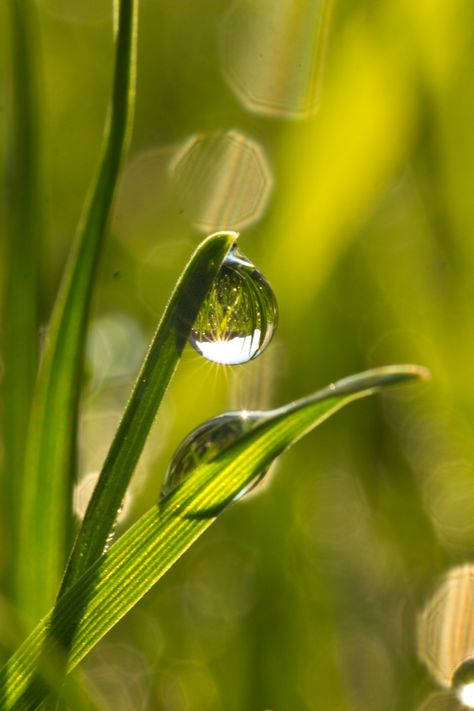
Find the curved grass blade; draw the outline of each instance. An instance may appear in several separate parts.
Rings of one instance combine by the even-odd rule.
[[[130,125],[131,107],[134,88],[137,0],[119,0],[119,7],[113,92],[106,130],[103,155],[95,187],[85,210],[52,314],[34,397],[27,447],[16,577],[16,597],[20,611],[26,620],[34,620],[40,617],[54,601],[64,568],[70,533],[70,499],[75,460],[75,445],[80,378],[87,320],[93,284],[121,161]]]
[[[74,545],[58,597],[62,595],[99,556],[104,550],[115,523],[126,490],[167,387],[175,371],[189,334],[203,301],[220,269],[222,263],[239,235],[234,232],[221,232],[210,236],[198,247],[178,281],[146,356],[131,396],[105,461]],[[61,639],[62,650],[68,650],[82,613],[78,608],[74,619],[70,620],[67,632]],[[61,683],[61,676],[66,670],[63,653],[55,664],[54,685],[57,689]],[[46,652],[41,659],[41,666],[49,666]],[[87,595],[83,595],[83,606],[87,606]],[[56,622],[53,615],[52,626]]]
[[[237,238],[237,232],[221,232],[210,236],[200,244],[178,281],[164,314],[155,334],[105,462],[79,531],[61,588],[61,595],[103,552],[113,527],[125,493],[164,394],[174,372],[202,303],[212,284],[225,257]]]
[[[21,489],[24,461],[24,447],[37,367],[38,335],[37,307],[38,257],[42,231],[40,200],[40,160],[38,116],[38,72],[36,7],[33,2],[10,0],[8,10],[11,32],[12,99],[11,104],[9,166],[7,260],[4,312],[5,333],[4,358],[6,373],[4,380],[4,411],[3,422],[4,460],[6,502],[5,513],[8,520],[9,539],[8,566],[10,573],[18,557],[17,551],[20,498],[17,493]]]
[[[197,518],[193,515],[201,508],[211,510],[230,497],[234,498],[252,478],[291,445],[335,412],[356,399],[367,396],[386,386],[428,377],[427,370],[414,366],[391,366],[370,371],[342,380],[317,393],[277,410],[262,413],[263,420],[211,462],[196,467],[185,481],[151,509],[113,545],[109,551],[101,556],[59,600],[53,612],[44,618],[0,673],[0,707],[6,711],[27,711],[36,707],[47,692],[35,675],[40,656],[49,650],[54,653],[63,638],[67,638],[70,621],[76,619],[79,611],[81,616],[74,638],[67,664],[69,670],[73,669],[116,622],[122,618],[166,571],[213,522],[215,517]],[[84,596],[88,602],[84,608]]]

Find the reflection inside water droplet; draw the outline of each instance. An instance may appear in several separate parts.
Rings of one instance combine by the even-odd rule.
[[[459,701],[467,708],[474,708],[474,659],[470,658],[458,667],[453,677],[452,683],[452,687]]]
[[[261,354],[269,344],[277,325],[277,306],[274,294],[268,282],[249,260],[234,247],[227,256],[211,289],[200,310],[189,337],[189,341],[193,348],[207,359],[222,364],[233,365],[245,363]]]
[[[227,413],[214,418],[199,426],[190,433],[177,448],[166,473],[161,493],[162,498],[167,495],[187,478],[198,465],[210,463],[221,454],[237,440],[252,429],[262,418],[262,413],[243,412]],[[236,491],[226,493],[223,499],[193,513],[192,517],[201,518],[215,516],[232,501],[236,501],[255,487],[268,471],[266,467]]]

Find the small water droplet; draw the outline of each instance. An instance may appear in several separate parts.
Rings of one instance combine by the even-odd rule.
[[[244,411],[226,413],[210,420],[194,429],[181,443],[174,454],[165,476],[161,493],[161,498],[165,497],[180,485],[192,472],[199,465],[210,463],[220,455],[238,439],[251,430],[262,418],[262,414]],[[236,501],[255,487],[268,471],[266,467],[242,487],[235,491],[228,494],[220,501],[190,514],[191,518],[205,518],[215,516],[232,501]]]
[[[261,354],[269,344],[277,325],[277,304],[271,287],[265,278],[247,258],[234,247],[228,254],[210,291],[200,310],[189,337],[189,341],[193,348],[207,359],[222,364],[233,365],[246,363]]]
[[[452,683],[453,690],[457,698],[462,705],[467,708],[474,708],[474,658],[470,658],[460,665],[453,676]]]
[[[117,526],[115,521],[112,529],[109,533],[107,537],[106,542],[103,549],[103,553],[106,553],[110,548],[114,542],[116,534],[116,530]]]

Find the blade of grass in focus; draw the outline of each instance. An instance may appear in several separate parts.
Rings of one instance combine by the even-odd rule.
[[[237,232],[221,232],[210,236],[198,247],[178,281],[146,356],[132,393],[103,466],[72,551],[59,594],[59,598],[106,549],[129,482],[142,451],[146,439],[166,389],[173,375],[200,307],[216,276],[225,257],[237,238]],[[62,650],[68,650],[81,616],[82,609],[78,608],[68,627],[67,635],[61,637]],[[56,665],[55,688],[61,685],[60,663]],[[87,597],[83,596],[83,607],[87,605]],[[57,708],[53,700],[51,708]]]
[[[53,311],[45,343],[34,399],[27,446],[25,475],[23,484],[20,529],[15,585],[18,607],[25,620],[37,620],[54,601],[64,568],[70,533],[70,501],[75,459],[77,413],[86,325],[94,280],[121,161],[130,127],[134,90],[137,1],[133,0],[119,0],[119,6],[113,93],[106,129],[103,154],[96,183],[86,207]]]
[[[220,232],[207,238],[198,248],[178,281],[146,356],[131,396],[107,456],[78,534],[62,585],[61,594],[77,580],[80,576],[103,552],[121,506],[127,487],[164,394],[177,365],[202,302],[210,288],[226,255],[237,238],[237,234],[232,232]]]
[[[9,209],[6,282],[4,306],[5,339],[4,356],[6,370],[3,421],[5,456],[4,460],[6,503],[4,512],[9,521],[9,544],[6,586],[11,584],[10,572],[18,555],[17,550],[19,534],[20,496],[24,463],[24,447],[37,367],[37,346],[38,336],[37,307],[38,257],[41,238],[39,143],[37,73],[38,61],[36,9],[33,2],[10,0],[8,8],[11,31],[11,63],[12,95],[10,123],[9,188]]]
[[[225,504],[240,494],[257,474],[266,468],[276,457],[332,414],[354,400],[369,395],[386,386],[427,377],[427,370],[414,366],[389,366],[346,378],[310,396],[273,411],[263,412],[261,421],[209,463],[198,465],[185,480],[151,509],[112,546],[108,552],[102,555],[58,601],[53,611],[44,618],[0,673],[0,707],[6,711],[34,709],[48,692],[48,685],[38,675],[38,662],[54,656],[63,640],[68,638],[71,623],[76,631],[67,663],[68,670],[73,669],[114,624],[124,616],[187,549],[215,521],[215,516],[201,517],[198,512],[224,510]],[[80,620],[76,628],[78,613]]]

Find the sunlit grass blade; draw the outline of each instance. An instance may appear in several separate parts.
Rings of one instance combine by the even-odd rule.
[[[164,394],[176,368],[191,329],[202,303],[221,267],[222,263],[238,236],[235,232],[221,232],[210,236],[198,247],[178,281],[147,353],[132,393],[103,466],[74,545],[62,583],[59,595],[60,597],[100,555],[106,546],[122,504],[123,498]],[[75,628],[81,617],[81,610],[77,609],[75,619],[71,618],[67,633],[61,640],[63,650],[67,650],[74,636]],[[55,677],[56,688],[61,684],[61,665],[57,663]],[[83,598],[83,606],[87,605],[87,597]]]
[[[207,238],[198,248],[178,281],[152,342],[108,454],[76,540],[62,586],[63,592],[101,555],[113,527],[127,487],[166,389],[175,370],[200,307],[216,276],[225,257],[237,238],[237,234],[233,232],[220,232]]]
[[[84,213],[54,308],[45,343],[40,372],[35,393],[27,447],[26,465],[20,523],[21,534],[17,559],[16,596],[20,611],[26,619],[35,621],[52,604],[60,582],[70,538],[70,500],[75,458],[75,444],[80,377],[87,319],[93,284],[121,161],[130,125],[131,107],[134,89],[137,0],[120,0],[119,6],[113,93],[106,131],[103,155],[96,183]]]
[[[47,687],[35,675],[39,661],[55,651],[64,639],[68,639],[71,620],[76,631],[68,660],[68,670],[74,668],[111,627],[127,613],[165,572],[214,521],[215,517],[200,518],[195,516],[198,510],[222,509],[222,502],[235,498],[258,473],[295,442],[342,407],[359,398],[369,395],[386,386],[427,377],[427,370],[414,366],[389,366],[347,378],[288,406],[262,413],[262,421],[213,460],[194,469],[186,480],[151,509],[87,570],[85,574],[63,595],[52,612],[41,622],[0,673],[0,707],[6,711],[34,709],[47,692]],[[79,614],[79,625],[74,626]]]
[[[42,228],[40,204],[40,188],[38,108],[38,65],[36,9],[33,2],[11,0],[7,7],[11,29],[11,55],[12,99],[11,104],[9,154],[10,174],[8,197],[8,218],[6,288],[4,303],[4,360],[5,364],[3,430],[6,505],[4,511],[9,523],[8,573],[18,558],[17,552],[20,499],[18,493],[21,489],[26,434],[37,366],[38,336],[37,309],[38,259]]]

